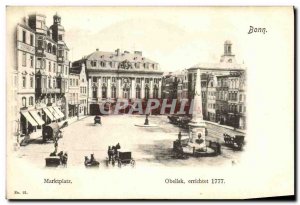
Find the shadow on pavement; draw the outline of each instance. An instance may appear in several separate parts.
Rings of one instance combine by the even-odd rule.
[[[157,140],[153,142],[155,143],[153,144],[139,144],[137,148],[145,154],[155,156],[152,158],[148,158],[144,160],[150,161],[157,162],[164,164],[170,161],[170,160],[174,160],[174,155],[173,151],[171,147],[172,145],[170,141],[171,140]]]

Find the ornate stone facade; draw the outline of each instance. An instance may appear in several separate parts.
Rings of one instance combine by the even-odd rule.
[[[142,56],[142,52],[138,51],[131,53],[127,51],[122,52],[118,49],[114,52],[105,52],[97,50],[80,60],[74,62],[72,66],[80,66],[83,62],[86,67],[88,79],[88,102],[89,108],[93,105],[116,101],[118,99],[126,99],[133,100],[138,99],[161,98],[161,80],[163,72],[161,72],[158,63]],[[89,114],[93,114],[93,111],[89,110]]]

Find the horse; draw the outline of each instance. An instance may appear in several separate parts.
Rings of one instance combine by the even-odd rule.
[[[62,167],[67,167],[68,156],[67,152],[65,152],[61,159],[61,164],[64,166]]]

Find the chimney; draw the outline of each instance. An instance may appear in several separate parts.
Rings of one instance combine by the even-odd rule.
[[[115,52],[118,57],[120,54],[120,49],[116,49]]]
[[[142,51],[134,51],[134,54],[142,56]]]
[[[99,51],[98,47],[96,50],[97,51]]]

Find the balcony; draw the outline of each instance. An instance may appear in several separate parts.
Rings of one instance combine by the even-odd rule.
[[[60,93],[60,89],[58,88],[48,88],[47,91],[49,93]]]
[[[58,88],[36,88],[36,92],[39,94],[51,94],[60,93],[60,89]]]
[[[42,48],[36,48],[36,55],[39,56],[44,56],[45,54],[44,53],[44,49]]]
[[[64,86],[63,87],[59,89],[61,94],[66,92],[66,90]]]
[[[47,94],[47,89],[45,88],[36,88],[36,93],[39,94]]]
[[[64,57],[58,57],[57,60],[58,63],[64,63]]]
[[[68,102],[70,105],[80,105],[80,102],[75,100],[76,101],[72,100]]]

